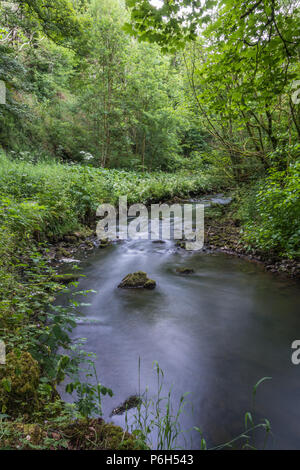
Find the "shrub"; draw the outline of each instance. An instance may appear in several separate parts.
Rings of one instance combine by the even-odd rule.
[[[244,230],[244,238],[248,243],[250,247],[257,248],[265,252],[270,252],[281,256],[296,257],[300,256],[299,246],[300,238],[300,160],[289,167],[287,171],[280,171],[272,170],[269,177],[260,185],[255,197],[255,219],[246,223]]]

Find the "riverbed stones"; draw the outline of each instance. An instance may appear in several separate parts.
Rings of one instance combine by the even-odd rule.
[[[120,288],[137,288],[154,289],[156,286],[156,281],[149,278],[148,279],[147,273],[146,273],[142,271],[136,271],[138,272],[130,273],[124,277],[121,282],[118,286]]]

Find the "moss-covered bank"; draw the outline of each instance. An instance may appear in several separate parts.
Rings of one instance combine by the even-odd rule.
[[[19,421],[0,423],[0,431],[2,432],[1,449],[38,450],[48,449],[51,450],[138,450],[145,449],[145,445],[133,435],[126,432],[120,427],[110,423],[105,423],[103,419],[99,418],[92,418],[88,419],[81,419],[58,424],[54,422],[49,423],[27,424]]]

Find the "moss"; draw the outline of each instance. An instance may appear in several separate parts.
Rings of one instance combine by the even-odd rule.
[[[106,423],[103,419],[100,418],[96,419],[83,419],[77,420],[61,428],[61,432],[68,441],[68,448],[73,449],[118,450],[116,449],[131,450],[139,448],[139,444],[135,437],[112,423]]]
[[[105,449],[117,449],[130,450],[137,449],[138,445],[136,440],[133,436],[126,432],[120,427],[110,423],[105,423],[102,428],[102,441]]]
[[[3,422],[4,437],[0,443],[0,449],[6,448],[9,449],[47,449],[92,450],[134,450],[145,449],[145,444],[137,439],[134,435],[130,434],[112,423],[107,423],[101,418],[91,418],[74,420],[58,424],[50,421],[42,424],[27,424],[20,422]]]
[[[12,352],[8,353],[6,357],[6,364],[1,366],[0,371],[0,401],[1,411],[10,415],[11,416],[15,416],[23,414],[29,415],[38,409],[39,405],[37,390],[39,385],[40,371],[37,361],[33,358],[29,352],[24,351],[19,354]]]
[[[155,281],[151,279],[150,279],[146,281],[143,287],[147,289],[154,289],[156,286],[156,281]]]
[[[136,271],[138,272],[131,273],[124,277],[122,281],[118,286],[120,288],[139,288],[154,289],[156,286],[156,281],[149,279],[146,273],[142,271]]]
[[[195,272],[193,268],[185,267],[180,267],[176,269],[176,272],[182,274],[191,274]]]
[[[73,233],[73,236],[77,238],[77,239],[84,240],[88,237],[89,237],[95,234],[94,233],[93,230],[87,227],[85,227]]]
[[[62,247],[58,248],[58,249],[56,253],[58,257],[70,257],[71,255],[71,253],[66,249]]]
[[[54,275],[53,279],[57,282],[64,284],[78,281],[80,277],[80,275],[76,273],[67,273],[63,274],[58,274]]]
[[[7,449],[32,449],[32,447],[40,446],[40,444],[47,435],[43,430],[41,426],[37,424],[27,424],[20,422],[5,422],[2,424],[3,438],[0,444],[0,450]]]
[[[111,244],[110,239],[109,241],[106,237],[106,239],[101,239],[99,244],[99,248],[105,248]]]
[[[14,425],[16,431],[20,433],[20,435],[33,445],[39,445],[43,437],[47,434],[43,431],[42,427],[38,424],[28,424],[18,423]]]

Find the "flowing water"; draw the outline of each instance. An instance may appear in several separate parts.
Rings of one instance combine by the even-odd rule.
[[[190,428],[197,426],[202,429],[209,445],[217,445],[232,438],[244,430],[244,413],[251,408],[252,388],[259,379],[266,376],[273,377],[259,387],[256,399],[256,419],[269,418],[275,438],[268,443],[271,448],[300,448],[300,367],[291,363],[291,343],[300,337],[299,287],[294,283],[266,272],[261,265],[222,253],[190,252],[176,249],[173,242],[155,243],[143,240],[130,240],[112,245],[103,250],[95,250],[81,264],[82,272],[86,277],[81,279],[79,289],[95,289],[88,299],[90,305],[82,309],[83,317],[72,334],[74,338],[83,337],[87,339],[85,349],[97,354],[96,366],[100,382],[114,391],[113,398],[103,399],[104,418],[124,426],[124,416],[109,417],[112,410],[138,391],[139,374],[138,367],[139,356],[141,361],[141,389],[150,388],[150,395],[156,392],[156,376],[153,370],[153,361],[157,361],[165,374],[164,385],[165,393],[172,386],[172,400],[175,407],[181,395],[188,392],[186,411],[180,418],[182,428],[186,430],[187,448],[199,448],[200,435]],[[137,289],[128,290],[116,288],[124,275],[138,270],[146,271],[157,283],[156,290]],[[177,273],[176,268],[192,267],[196,272],[185,276]]]

